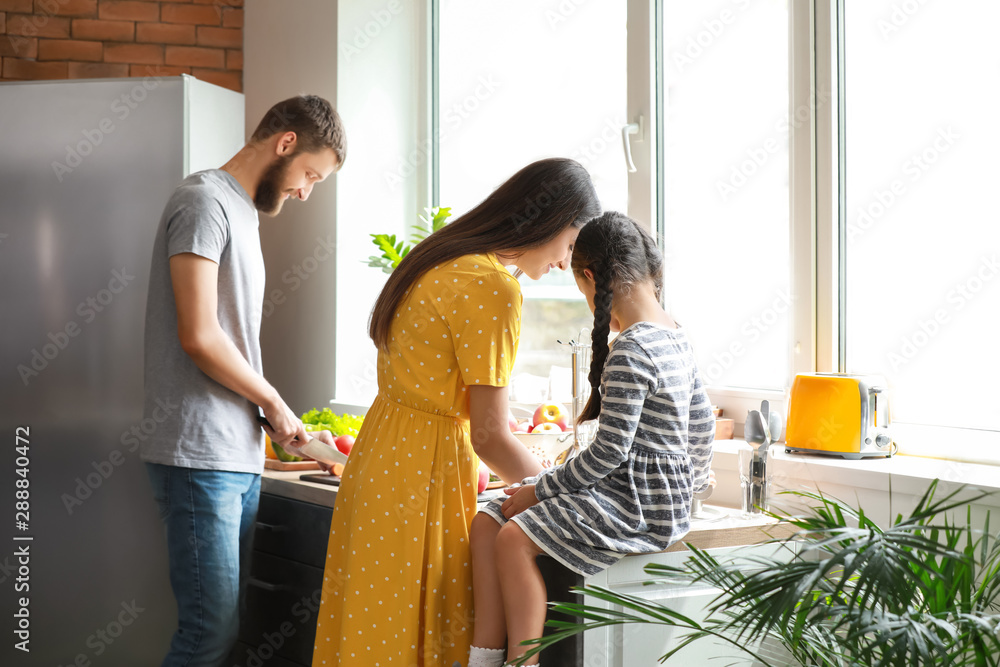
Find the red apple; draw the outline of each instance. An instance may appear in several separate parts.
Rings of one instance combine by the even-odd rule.
[[[519,432],[530,433],[533,426],[530,421],[524,421],[519,423],[515,432]]]
[[[351,435],[341,435],[335,439],[335,444],[338,450],[345,455],[349,455],[355,442],[355,437]]]
[[[550,422],[544,422],[539,424],[533,428],[532,433],[562,433],[563,429],[556,423]]]
[[[483,493],[486,489],[488,485],[490,476],[490,470],[481,462],[478,471],[478,480],[477,493]]]
[[[552,403],[540,405],[536,410],[533,417],[533,423],[536,427],[540,424],[545,423],[552,423],[557,425],[560,431],[566,431],[569,427],[569,415],[563,405]]]

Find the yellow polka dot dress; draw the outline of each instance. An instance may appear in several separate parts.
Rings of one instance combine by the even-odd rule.
[[[312,665],[428,667],[467,661],[472,629],[472,578],[468,531],[476,511],[477,460],[469,440],[468,387],[478,385],[507,386],[515,358],[520,330],[521,296],[518,282],[491,253],[454,259],[425,273],[402,299],[391,329],[389,351],[378,353],[379,395],[370,408],[345,469],[334,509]]]

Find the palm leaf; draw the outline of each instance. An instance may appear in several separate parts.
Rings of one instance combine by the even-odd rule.
[[[664,661],[694,641],[707,637],[715,637],[741,650],[749,657],[763,662],[761,656],[751,649],[725,633],[724,628],[715,623],[702,624],[687,616],[658,603],[636,596],[620,593],[601,587],[583,587],[570,590],[614,605],[610,608],[574,603],[550,603],[551,610],[586,620],[583,624],[556,620],[548,621],[545,625],[559,630],[546,637],[526,641],[521,644],[533,647],[511,664],[522,665],[531,657],[566,638],[587,630],[629,623],[660,625],[691,630],[690,634],[680,638],[680,642],[659,660]]]
[[[941,495],[935,479],[908,515],[897,515],[892,524],[882,529],[861,509],[817,492],[787,491],[812,505],[797,515],[770,513],[776,518],[797,529],[794,535],[769,541],[782,548],[778,555],[729,558],[723,563],[708,552],[692,547],[683,566],[647,565],[645,572],[653,578],[646,585],[706,584],[718,591],[705,608],[705,620],[696,621],[652,600],[599,588],[579,589],[584,594],[610,606],[559,604],[552,608],[581,619],[581,623],[549,621],[557,632],[532,644],[528,657],[567,637],[592,628],[628,623],[645,623],[681,629],[683,633],[660,661],[665,661],[693,643],[709,637],[719,638],[758,660],[755,647],[764,640],[777,640],[800,665],[823,667],[870,665],[874,667],[955,666],[1000,667],[1000,535],[989,534],[989,515],[982,530],[974,530],[969,505],[991,494],[962,486]],[[964,507],[964,526],[949,517]]]

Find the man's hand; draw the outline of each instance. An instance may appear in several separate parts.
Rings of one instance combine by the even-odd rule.
[[[505,517],[509,519],[539,502],[538,498],[536,497],[534,485],[525,485],[520,487],[504,489],[504,492],[509,496],[503,504],[501,508]]]
[[[275,402],[261,407],[271,427],[263,426],[272,441],[276,442],[282,447],[301,445],[305,444],[309,438],[302,423],[286,404],[279,397]]]
[[[314,431],[309,433],[311,436],[332,447],[336,447],[335,440],[335,436],[328,430],[324,430],[322,431]],[[321,469],[332,474],[332,466],[326,463],[316,460]]]

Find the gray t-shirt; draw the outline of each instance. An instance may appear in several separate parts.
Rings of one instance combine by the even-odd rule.
[[[164,210],[154,241],[145,323],[145,397],[141,441],[142,461],[191,468],[262,473],[264,460],[263,433],[255,420],[257,409],[251,402],[215,381],[199,369],[182,348],[178,335],[175,299],[170,275],[169,258],[180,253],[193,253],[218,263],[218,318],[222,328],[256,372],[262,372],[259,336],[265,283],[265,272],[258,231],[259,219],[251,198],[233,176],[223,170],[208,170],[189,175],[173,193]]]

